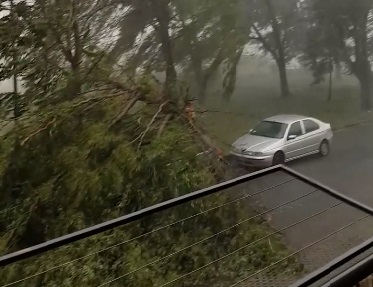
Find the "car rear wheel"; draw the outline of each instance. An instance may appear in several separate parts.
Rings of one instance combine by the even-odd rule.
[[[273,158],[273,166],[280,165],[285,163],[285,154],[283,152],[279,151],[280,152],[276,152]]]
[[[329,155],[330,151],[330,146],[328,141],[327,140],[323,140],[321,144],[320,145],[319,152],[321,156],[325,157]]]

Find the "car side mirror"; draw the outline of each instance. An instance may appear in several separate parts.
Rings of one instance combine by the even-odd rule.
[[[249,132],[250,133],[254,130],[252,129],[250,129]]]
[[[295,135],[289,135],[288,138],[288,140],[294,140],[298,137]]]

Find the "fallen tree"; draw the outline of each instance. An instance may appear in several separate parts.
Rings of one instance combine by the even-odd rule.
[[[97,92],[89,96],[38,109],[37,113],[19,121],[17,126],[0,144],[1,168],[1,250],[6,253],[18,250],[152,205],[216,183],[221,179],[221,163],[216,160],[212,162],[200,161],[196,155],[210,147],[204,133],[186,113],[183,105],[179,106],[173,102],[163,100],[161,87],[148,82],[149,86],[123,89],[105,83],[105,92]],[[235,204],[206,213],[202,211],[227,203],[229,199],[225,194],[219,194],[175,209],[70,246],[23,263],[14,265],[1,272],[0,282],[4,284],[45,271],[53,267],[122,242],[127,243],[24,281],[18,286],[34,286],[40,284],[50,286],[92,286],[128,273],[132,274],[114,282],[111,286],[145,286],[162,284],[202,266],[250,242],[269,234],[270,230],[255,221],[230,229],[216,237],[214,235],[242,220],[246,216],[240,204]],[[220,264],[209,267],[186,278],[183,283],[192,285],[196,281],[212,285],[221,280],[231,280],[264,267],[282,258],[287,252],[279,237],[271,239],[271,244],[266,240],[235,254]],[[295,259],[286,261],[277,270],[296,273]],[[165,260],[157,261],[166,255],[189,245],[193,246]],[[170,228],[161,228],[186,217],[203,213]],[[159,262],[144,269],[140,267],[152,261]],[[199,244],[194,244],[205,237],[214,238]],[[148,233],[160,227],[160,232]]]

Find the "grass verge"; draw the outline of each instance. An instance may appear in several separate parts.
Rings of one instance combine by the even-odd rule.
[[[207,130],[218,143],[222,145],[223,150],[226,152],[235,140],[249,131],[256,123],[264,118],[280,114],[295,114],[308,116],[317,118],[332,125],[333,130],[337,130],[356,125],[366,122],[373,121],[373,113],[361,112],[356,89],[342,86],[334,91],[334,98],[329,102],[322,87],[310,88],[305,89],[302,94],[298,92],[290,97],[285,99],[273,96],[273,91],[269,89],[267,92],[259,91],[244,95],[238,93],[229,103],[225,103],[219,100],[211,101],[202,111],[199,116]]]

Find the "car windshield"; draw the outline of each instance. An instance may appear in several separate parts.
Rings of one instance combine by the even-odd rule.
[[[262,137],[275,138],[279,139],[284,137],[286,130],[288,125],[283,123],[273,122],[267,121],[263,121],[254,128],[250,133],[251,135],[262,136]]]

